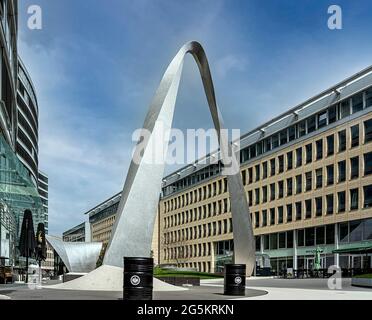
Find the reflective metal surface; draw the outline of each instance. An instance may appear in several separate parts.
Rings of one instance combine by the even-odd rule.
[[[57,253],[67,268],[69,272],[80,273],[88,273],[96,268],[96,264],[100,254],[102,246],[102,243],[96,242],[63,242],[62,239],[48,235],[46,235],[46,239],[51,246]]]
[[[218,133],[223,163],[228,163],[228,155],[232,155],[230,144],[226,142],[227,137],[221,134],[222,120],[217,106],[212,79],[206,55],[201,45],[196,42],[189,42],[181,48],[168,67],[155,94],[144,122],[143,129],[151,132],[151,136],[144,149],[142,161],[138,164],[132,159],[123,189],[115,223],[110,241],[104,260],[104,264],[122,267],[122,260],[124,256],[150,257],[152,237],[164,170],[164,163],[152,163],[153,153],[151,146],[156,145],[156,149],[166,152],[168,144],[155,138],[161,136],[168,142],[173,118],[175,104],[185,56],[188,52],[194,57],[199,69],[214,125]],[[247,264],[247,275],[252,273],[255,261],[255,246],[251,220],[245,193],[240,174],[239,165],[234,156],[231,166],[235,173],[227,176],[228,186],[230,193],[234,240],[234,263]],[[136,146],[135,154],[143,150],[143,143]]]

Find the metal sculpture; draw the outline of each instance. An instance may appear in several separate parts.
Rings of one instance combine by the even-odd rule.
[[[255,261],[255,249],[252,225],[245,193],[240,174],[239,166],[232,148],[225,135],[221,134],[222,122],[216,101],[213,83],[206,55],[201,45],[194,41],[186,44],[181,48],[168,67],[151,103],[143,125],[143,130],[152,133],[147,141],[140,141],[136,147],[135,154],[142,152],[142,157],[140,162],[132,160],[128,172],[122,193],[111,238],[104,259],[103,264],[122,267],[122,257],[127,256],[150,256],[152,238],[165,163],[152,163],[153,151],[149,146],[155,146],[165,154],[167,150],[169,137],[177,94],[185,56],[189,53],[194,57],[199,69],[212,118],[218,136],[222,161],[225,165],[230,160],[230,168],[233,174],[227,175],[227,181],[230,194],[234,241],[234,263],[246,264],[248,276],[252,273]],[[164,141],[155,140],[159,136],[164,137]]]

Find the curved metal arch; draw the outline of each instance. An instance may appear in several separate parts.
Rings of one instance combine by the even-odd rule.
[[[238,163],[232,150],[231,144],[226,141],[227,137],[220,132],[223,127],[222,119],[217,105],[213,83],[207,58],[205,52],[200,43],[192,41],[182,47],[169,65],[163,77],[151,103],[142,129],[151,132],[150,140],[137,144],[135,153],[144,150],[141,162],[138,164],[132,159],[125,182],[110,241],[104,259],[104,264],[122,267],[124,256],[150,256],[152,238],[164,170],[164,163],[147,163],[146,159],[151,157],[151,147],[154,143],[166,153],[168,144],[154,139],[160,131],[165,141],[169,141],[169,132],[171,128],[178,89],[185,56],[189,53],[194,57],[199,69],[212,118],[218,136],[223,164],[227,163],[228,155],[233,159],[231,165],[235,173],[226,177],[230,194],[234,241],[234,263],[247,264],[247,274],[251,275],[255,262],[255,248],[253,230],[247,200],[242,182]]]

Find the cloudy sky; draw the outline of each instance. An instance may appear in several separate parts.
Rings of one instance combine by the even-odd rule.
[[[206,49],[215,83],[218,102],[227,128],[239,128],[244,133],[371,64],[372,44],[370,40],[372,27],[370,16],[372,6],[369,0],[349,1],[336,0],[343,10],[343,30],[331,30],[327,29],[327,9],[335,1],[311,0],[292,1],[228,0],[134,0],[19,0],[19,53],[29,70],[37,91],[40,113],[40,168],[49,175],[49,229],[51,234],[59,235],[65,230],[83,221],[83,212],[121,190],[133,147],[132,132],[141,126],[148,106],[167,65],[182,45],[189,40],[199,40]],[[189,56],[186,61],[178,98],[174,126],[178,128],[211,128],[212,124],[196,67]],[[43,30],[28,30],[27,25],[27,7],[35,4],[41,6],[43,15]]]

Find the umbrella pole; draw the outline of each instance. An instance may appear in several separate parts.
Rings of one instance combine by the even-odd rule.
[[[28,283],[28,253],[26,256],[26,276],[25,283]]]

